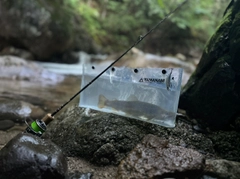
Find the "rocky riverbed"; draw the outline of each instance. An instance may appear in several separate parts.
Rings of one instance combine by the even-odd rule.
[[[56,119],[49,125],[43,140],[50,139],[64,152],[68,166],[68,172],[80,176],[85,173],[86,177],[99,179],[104,178],[174,178],[184,177],[195,178],[238,178],[239,175],[240,149],[239,143],[240,139],[240,133],[231,128],[227,131],[214,131],[202,130],[193,119],[188,119],[184,113],[177,118],[177,124],[175,128],[171,129],[132,119],[110,114],[98,112],[92,110],[87,114],[85,110],[78,107],[79,97],[67,106],[67,108],[58,115],[55,116]],[[2,148],[15,136],[23,131],[27,127],[24,123],[25,119],[29,120],[38,118],[57,109],[64,102],[65,102],[80,89],[80,76],[66,75],[57,74],[49,71],[34,63],[13,57],[4,57],[1,64],[1,68],[5,70],[0,79],[0,97],[1,101],[0,110],[0,147]]]

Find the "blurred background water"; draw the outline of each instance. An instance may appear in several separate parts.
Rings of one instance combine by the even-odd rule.
[[[101,1],[95,0],[44,0],[28,1],[24,0],[18,1],[0,1],[0,98],[26,101],[32,104],[37,105],[47,111],[52,111],[68,99],[80,89],[82,69],[82,64],[88,64],[99,67],[109,65],[137,40],[139,35],[143,35],[158,22],[169,12],[182,2],[181,0],[133,0],[126,0],[122,1],[106,0]],[[186,83],[199,61],[204,45],[217,27],[227,5],[230,1],[226,0],[209,1],[205,0],[194,0],[189,2],[162,24],[135,48],[134,48],[117,63],[118,67],[125,66],[135,68],[140,67],[169,68],[180,67],[184,70],[182,82],[182,86]]]

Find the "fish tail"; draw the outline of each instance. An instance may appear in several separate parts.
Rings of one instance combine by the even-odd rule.
[[[104,96],[102,95],[99,95],[98,108],[104,108],[106,104],[107,100],[108,99]]]

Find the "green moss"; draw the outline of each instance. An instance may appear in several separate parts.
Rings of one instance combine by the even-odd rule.
[[[210,38],[206,44],[204,51],[207,54],[211,52],[209,51],[214,51],[212,50],[216,48],[216,43],[222,41],[223,36],[224,32],[228,34],[229,28],[231,27],[232,21],[232,9],[229,9],[221,21],[219,25],[216,29],[216,31],[214,35]]]

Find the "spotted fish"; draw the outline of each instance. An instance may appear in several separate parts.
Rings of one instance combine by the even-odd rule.
[[[138,101],[135,96],[135,100],[128,101],[116,100],[108,100],[105,96],[101,95],[99,95],[99,99],[98,106],[100,109],[103,108],[111,108],[115,110],[124,112],[129,115],[131,116],[135,116],[149,120],[155,118],[162,118],[166,117],[170,115],[175,115],[175,113],[167,111],[163,109],[156,105],[150,103],[139,101]],[[134,98],[132,97],[131,97],[132,99]]]

